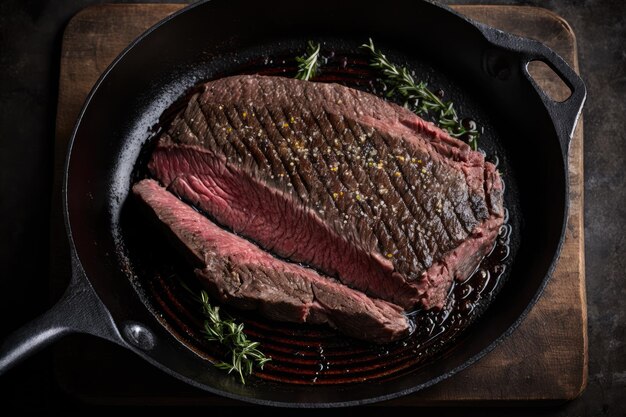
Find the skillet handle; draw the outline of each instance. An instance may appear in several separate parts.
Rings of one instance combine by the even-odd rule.
[[[559,136],[564,154],[567,155],[570,141],[582,110],[586,97],[586,87],[583,81],[563,58],[542,43],[525,38],[521,43],[522,49],[522,69],[525,76],[532,84],[540,96],[550,115]],[[535,81],[528,71],[529,62],[536,60],[541,61],[551,68],[571,90],[571,95],[564,102],[558,102],[551,99]]]
[[[561,143],[563,154],[566,158],[569,148],[569,144],[586,98],[587,93],[585,84],[578,74],[555,52],[542,43],[538,41],[509,34],[479,23],[475,23],[477,27],[491,43],[504,49],[518,52],[520,56],[521,71],[538,93],[550,115]],[[557,102],[551,99],[534,80],[528,71],[529,62],[536,60],[541,61],[547,65],[558,75],[571,91],[570,97],[562,102]]]
[[[0,375],[30,356],[64,336],[73,333],[86,333],[99,336],[114,341],[121,340],[114,334],[118,331],[111,324],[110,314],[96,295],[90,285],[85,279],[74,274],[72,281],[59,301],[49,310],[40,316],[11,334],[0,343]]]

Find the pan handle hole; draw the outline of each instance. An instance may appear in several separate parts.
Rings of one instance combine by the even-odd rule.
[[[527,68],[529,74],[537,84],[549,98],[556,102],[564,102],[571,96],[572,91],[568,85],[563,80],[549,65],[542,61],[538,60],[533,60],[528,63]]]

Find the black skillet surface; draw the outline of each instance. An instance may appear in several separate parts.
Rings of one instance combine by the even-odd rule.
[[[151,29],[125,51],[103,75],[88,98],[73,135],[66,168],[64,202],[74,268],[72,283],[62,300],[50,312],[4,341],[0,353],[0,371],[67,332],[79,331],[98,335],[128,348],[165,371],[193,385],[226,396],[262,404],[322,407],[361,404],[397,397],[438,382],[479,359],[517,326],[537,299],[545,285],[562,242],[567,209],[566,161],[569,139],[585,97],[584,84],[562,60],[543,45],[473,23],[440,6],[424,2],[399,2],[362,9],[357,2],[317,2],[311,11],[291,2],[276,1],[270,10],[259,4],[233,5],[221,0],[191,6]],[[513,254],[507,260],[507,282],[481,318],[452,343],[437,351],[437,357],[388,374],[378,372],[370,382],[310,386],[315,373],[305,372],[307,385],[273,382],[254,378],[245,386],[217,370],[172,335],[183,336],[163,311],[155,292],[146,288],[146,276],[134,277],[133,268],[141,272],[142,252],[133,248],[132,238],[119,227],[120,220],[129,218],[122,209],[139,152],[160,114],[197,82],[232,72],[244,72],[261,59],[267,68],[289,68],[289,62],[275,64],[274,59],[300,54],[306,39],[322,40],[325,48],[342,58],[370,36],[397,62],[408,63],[420,79],[426,79],[456,103],[462,114],[472,115],[486,130],[480,142],[488,155],[498,154],[507,185],[507,201],[513,226]],[[525,69],[529,60],[540,59],[552,67],[569,86],[573,94],[565,103],[554,103],[537,88]],[[392,355],[382,354],[372,361],[393,370]],[[310,344],[314,347],[327,332],[315,330]],[[340,59],[338,76],[346,81],[346,72]],[[263,327],[250,326],[262,338]],[[290,369],[307,368],[296,361]],[[193,337],[182,341],[193,346]],[[284,380],[285,372],[273,371]],[[410,352],[401,357],[411,360]]]

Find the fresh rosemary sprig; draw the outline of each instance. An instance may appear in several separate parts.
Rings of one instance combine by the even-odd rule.
[[[464,139],[469,143],[473,150],[477,150],[477,141],[479,134],[475,122],[468,120],[460,120],[451,101],[444,102],[437,95],[427,88],[427,84],[423,82],[416,83],[406,67],[399,67],[390,62],[384,54],[376,48],[371,38],[368,43],[360,46],[369,50],[372,56],[370,66],[381,71],[384,77],[384,84],[391,89],[387,93],[388,98],[397,95],[404,101],[404,105],[419,115],[435,114],[439,126],[448,132],[451,136]]]
[[[203,289],[200,293],[202,309],[205,318],[204,327],[204,332],[205,338],[209,341],[216,341],[225,346],[230,350],[231,356],[231,363],[223,362],[216,363],[215,366],[230,373],[236,371],[239,375],[242,384],[245,384],[245,376],[251,375],[255,366],[261,369],[272,358],[267,358],[258,348],[260,342],[254,342],[248,339],[246,335],[243,331],[244,327],[243,323],[237,324],[231,319],[225,319],[220,316],[219,306],[211,306],[208,295]]]
[[[203,290],[200,291],[200,297],[197,297],[193,291],[182,282],[181,284],[191,295],[194,299],[200,303],[204,319],[203,333],[206,341],[214,341],[219,343],[225,347],[230,353],[230,362],[219,361],[213,364],[218,368],[229,372],[238,372],[241,383],[245,385],[245,377],[252,374],[254,367],[262,369],[267,362],[271,361],[271,358],[266,357],[258,348],[260,343],[249,340],[244,331],[244,323],[237,324],[231,317],[225,318],[221,316],[219,306],[215,306],[211,305],[208,294]]]
[[[297,79],[308,81],[315,76],[319,67],[319,56],[321,44],[317,43],[316,45],[313,41],[309,41],[307,47],[306,53],[302,56],[296,57],[296,61],[298,64],[298,70],[295,77]]]

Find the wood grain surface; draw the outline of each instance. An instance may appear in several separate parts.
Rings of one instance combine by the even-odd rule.
[[[563,401],[577,397],[587,384],[587,325],[584,270],[583,201],[583,142],[581,121],[575,133],[570,150],[570,211],[564,246],[557,268],[542,297],[518,329],[496,349],[470,368],[435,386],[410,396],[388,402],[388,405],[425,405],[459,403],[536,401]],[[80,12],[69,22],[64,35],[62,51],[55,151],[56,172],[52,232],[52,288],[55,295],[61,291],[68,278],[67,247],[60,208],[60,181],[67,143],[85,97],[98,77],[119,52],[148,27],[179,9],[182,5],[133,5],[107,4],[88,8]],[[89,402],[112,404],[231,404],[235,403],[192,388],[163,374],[127,352],[87,337],[79,336],[64,341],[57,346],[55,357],[56,376],[61,387],[69,393]],[[501,29],[544,42],[577,69],[576,40],[570,26],[560,17],[545,9],[514,6],[459,6],[455,9],[473,19]],[[568,96],[562,84],[552,78],[551,71],[536,67],[533,75],[549,94],[558,97]]]

